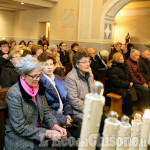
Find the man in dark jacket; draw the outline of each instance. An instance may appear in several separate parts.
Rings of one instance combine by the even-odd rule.
[[[145,108],[149,106],[149,91],[147,81],[143,76],[140,71],[139,65],[139,61],[140,53],[138,50],[134,49],[132,50],[131,50],[130,54],[130,58],[127,59],[126,64],[129,70],[129,71],[131,74],[135,83],[136,83],[137,94],[139,99],[140,105],[141,106],[144,108],[145,106]]]
[[[105,66],[102,62],[98,55],[96,53],[94,48],[89,48],[88,51],[90,55],[90,58],[91,62],[90,66],[92,70],[93,76],[94,74],[94,79],[97,80],[98,78],[98,73],[99,75],[98,69],[103,68],[105,68]]]
[[[150,79],[150,60],[149,62],[150,56],[150,51],[148,50],[146,50],[142,52],[142,57],[141,55],[139,63],[140,69],[140,70],[143,76],[148,82],[149,85]]]

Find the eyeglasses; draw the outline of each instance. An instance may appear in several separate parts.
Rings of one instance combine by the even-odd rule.
[[[68,45],[63,45],[61,46],[66,47]]]
[[[42,72],[40,75],[36,75],[34,76],[27,74],[28,76],[32,78],[32,80],[38,80],[43,74]]]
[[[0,46],[3,48],[8,48],[8,46]]]
[[[88,61],[80,62],[77,63],[89,64],[91,64],[91,60]]]
[[[11,57],[14,58],[23,58],[20,56],[14,56],[16,57]]]
[[[44,64],[43,66],[48,67],[50,67],[54,65],[55,64],[46,64],[48,63]]]

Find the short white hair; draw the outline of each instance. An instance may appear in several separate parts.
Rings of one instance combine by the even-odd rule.
[[[136,49],[132,49],[130,53],[130,55],[132,55],[136,52],[139,52],[140,54],[140,51]]]
[[[101,50],[100,53],[100,55],[104,57],[108,57],[109,55],[109,54],[108,50]]]
[[[147,54],[145,53],[148,52],[150,53],[150,50],[145,50],[140,53],[143,55]]]
[[[26,75],[35,69],[39,67],[41,67],[41,63],[37,60],[37,58],[30,56],[32,55],[28,55],[24,57],[22,57],[22,59],[17,63],[16,68],[17,70],[20,75]]]
[[[55,45],[51,45],[48,47],[51,52],[56,49],[57,49],[57,46]]]

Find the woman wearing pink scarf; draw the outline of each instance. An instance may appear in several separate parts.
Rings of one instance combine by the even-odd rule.
[[[67,132],[64,128],[60,127],[56,119],[49,108],[45,99],[43,96],[43,93],[39,91],[39,87],[38,82],[40,80],[41,72],[39,65],[39,63],[36,58],[31,57],[33,56],[28,55],[27,56],[22,58],[18,63],[16,67],[20,76],[19,82],[12,86],[8,92],[7,95],[6,99],[6,103],[8,107],[8,117],[6,118],[5,133],[6,133],[5,140],[5,150],[11,150],[15,149],[22,150],[26,150],[28,149],[33,150],[54,149],[52,148],[43,148],[41,142],[48,141],[44,146],[48,146],[48,144],[50,144],[54,141],[58,141],[67,136]]]

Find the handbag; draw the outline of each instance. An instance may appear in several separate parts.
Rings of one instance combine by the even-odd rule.
[[[132,101],[137,101],[138,100],[135,87],[130,87],[129,90],[129,92],[132,98]]]

